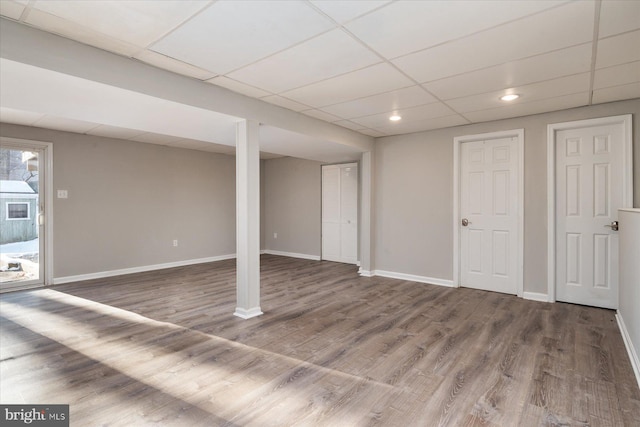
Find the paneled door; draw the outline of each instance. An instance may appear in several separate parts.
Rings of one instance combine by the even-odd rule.
[[[460,145],[460,209],[459,213],[460,241],[460,286],[512,294],[518,294],[519,214],[519,149],[518,137],[510,136],[465,142]]]
[[[358,168],[356,163],[328,165],[322,166],[322,259],[326,260],[356,264],[358,259]]]
[[[622,139],[624,128],[620,125],[611,125],[590,126],[556,131],[555,139],[555,206],[556,300],[606,308],[618,308],[618,247],[617,210],[622,207],[623,153]]]

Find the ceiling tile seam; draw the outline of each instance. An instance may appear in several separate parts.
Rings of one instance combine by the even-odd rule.
[[[35,0],[30,0],[25,7],[21,14],[21,15],[18,20],[19,22],[24,23],[32,9],[32,6],[35,2]]]
[[[593,97],[593,92],[595,77],[596,62],[597,58],[598,42],[600,22],[601,4],[601,0],[596,0],[594,4],[594,27],[593,32],[592,51],[590,69],[589,95],[588,101],[588,105],[592,105]]]
[[[585,70],[585,71],[574,73],[564,75],[546,79],[528,83],[519,85],[515,85],[508,88],[509,89],[516,88],[524,88],[535,85],[560,79],[591,73],[589,70]],[[493,93],[501,91],[501,89],[497,89],[495,90],[491,90],[486,92],[482,92],[465,95],[452,98],[448,98],[447,101],[456,101],[461,99],[474,97]],[[516,105],[524,102],[519,102],[517,103],[508,105]]]
[[[490,27],[489,27],[470,33],[441,42],[435,44],[425,48],[421,48],[407,53],[389,58],[389,60],[394,60],[438,47],[465,39],[474,37],[479,34],[493,30],[537,15],[551,11],[551,10],[566,6],[571,3],[578,0],[568,0],[555,6],[540,10],[536,12],[521,16],[521,17],[508,20]]]
[[[603,37],[599,39],[598,40],[598,41],[607,40],[613,38],[615,38],[621,36],[628,35],[628,34],[640,31],[640,25],[639,27],[629,30],[614,34]]]
[[[582,91],[574,92],[556,96],[553,96],[532,100],[525,102],[520,102],[516,104],[512,104],[507,106],[502,106],[490,108],[482,108],[478,110],[468,111],[464,113],[474,113],[487,111],[491,111],[503,109],[507,109],[511,107],[522,105],[532,104],[536,102],[551,100],[581,94],[588,94],[587,89]],[[558,111],[556,110],[548,110],[551,111]],[[583,105],[588,105],[587,103]],[[569,108],[574,108],[573,106]],[[565,107],[561,109],[566,109]]]
[[[377,7],[348,20],[341,24],[323,11],[314,4],[309,0],[304,0],[307,4],[317,12],[323,15],[328,19],[336,23],[337,26],[341,26],[346,25],[354,21],[372,13],[376,12],[381,9],[391,5],[398,0],[392,0]]]
[[[435,83],[451,78],[463,76],[467,74],[473,73],[490,69],[496,67],[503,66],[515,62],[523,61],[550,54],[562,51],[562,50],[571,49],[581,46],[592,44],[592,41],[580,43],[573,45],[547,51],[537,54],[519,58],[504,62],[474,69],[463,72],[458,74],[454,74],[444,77],[425,81],[419,84],[423,85],[428,84]],[[584,72],[587,72],[586,68]]]
[[[208,0],[208,2],[197,11],[177,24],[172,28],[168,30],[159,36],[153,41],[142,47],[142,51],[147,50],[151,50],[155,53],[159,53],[150,48],[156,43],[170,35],[185,24],[190,21],[194,18],[202,13],[213,5],[217,0]],[[205,71],[210,71],[209,69]],[[135,53],[139,54],[140,52]],[[196,66],[191,64],[189,65]]]
[[[319,109],[304,103],[293,100],[285,96],[279,94],[275,94],[268,91],[264,89],[258,88],[259,89],[271,93],[271,95],[267,95],[259,98],[257,99],[265,100],[263,101],[271,104],[269,101],[264,99],[265,98],[272,96],[277,96],[285,99],[288,101],[292,102],[308,107],[307,109],[298,111],[299,112],[315,109]],[[245,83],[240,82],[240,83],[245,84],[249,86],[254,87]],[[225,76],[225,78],[227,78],[231,79],[231,78]],[[238,81],[233,79],[231,80]],[[274,104],[272,105],[276,105],[278,104]],[[285,108],[287,107],[282,107]]]
[[[430,105],[434,105],[444,103],[441,101],[436,101],[434,102],[429,102],[411,106],[403,108],[399,108],[392,110],[395,111],[400,112],[413,109]],[[361,116],[346,118],[342,120],[350,120],[348,121],[358,120],[371,117],[389,113],[391,111],[386,111],[382,112],[370,114]],[[384,92],[387,93],[394,91]],[[379,94],[372,96],[378,96]],[[331,112],[327,114],[332,114]],[[414,86],[409,86],[412,87]]]
[[[194,65],[173,57],[165,54],[149,50],[150,49],[144,49],[136,53],[131,56],[130,59],[167,71],[187,77],[192,78],[196,80],[205,82],[219,76],[218,74],[213,73],[213,72]],[[149,62],[148,62],[136,57],[143,52],[149,52],[158,55],[162,56],[173,61],[175,61],[185,65],[185,66],[192,67],[203,72],[209,73],[213,76],[202,79],[170,70],[166,68],[160,67]]]

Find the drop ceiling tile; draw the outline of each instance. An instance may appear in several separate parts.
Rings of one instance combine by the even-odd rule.
[[[438,100],[418,86],[414,86],[359,99],[329,106],[321,109],[337,116],[349,119],[381,113],[435,102]]]
[[[11,19],[19,20],[22,14],[25,9],[25,4],[21,4],[17,2],[12,1],[8,1],[2,0],[4,1],[0,1],[0,15],[5,16]]]
[[[365,127],[357,123],[349,121],[350,120],[342,120],[334,122],[334,124],[353,130],[358,131],[364,129],[365,129]]]
[[[385,62],[360,70],[316,83],[284,93],[282,95],[297,101],[317,108],[348,101],[410,86],[414,83]]]
[[[455,114],[448,106],[439,102],[405,109],[393,111],[402,117],[401,121],[394,123],[390,122],[389,117],[392,112],[388,112],[369,116],[351,119],[353,122],[358,123],[366,127],[379,129],[388,127],[399,128],[406,123],[448,116]]]
[[[356,41],[341,29],[337,29],[323,34],[231,73],[227,77],[276,93],[279,93],[322,80],[369,66],[381,62],[379,57]]]
[[[592,46],[589,42],[581,45],[557,51],[499,65],[439,80],[424,84],[424,87],[441,99],[446,100],[491,91],[499,90],[555,78],[589,71],[591,66]]]
[[[465,113],[464,116],[473,122],[482,122],[524,116],[577,107],[588,105],[589,101],[589,91],[585,92],[555,97],[514,105]]]
[[[597,89],[640,82],[640,61],[638,61],[611,67],[596,70],[594,78],[594,89]]]
[[[134,58],[149,64],[172,72],[201,80],[207,80],[216,77],[214,73],[199,68],[167,56],[149,50],[145,50],[134,55]]]
[[[383,137],[388,135],[388,134],[378,130],[370,129],[362,129],[357,132],[370,136],[375,137]]]
[[[603,68],[640,60],[640,30],[639,30],[604,39],[598,41],[596,64],[596,68]]]
[[[95,123],[86,122],[73,119],[46,115],[41,119],[34,123],[33,126],[43,128],[64,131],[78,133],[86,133],[99,125]]]
[[[134,137],[141,135],[146,132],[143,131],[112,126],[106,125],[101,125],[91,129],[86,133],[89,135],[100,136],[112,138],[123,139],[131,139]]]
[[[330,114],[320,110],[308,110],[306,111],[302,111],[303,114],[316,118],[317,118],[324,121],[331,122],[339,121],[341,118]]]
[[[165,1],[38,1],[34,3],[35,8],[61,18],[69,22],[88,28],[94,31],[119,40],[125,35],[128,42],[137,46],[145,47],[195,14],[211,2],[189,1],[163,0]]]
[[[301,111],[310,109],[310,107],[306,105],[299,103],[278,95],[272,95],[261,98],[261,99],[266,102],[283,107],[289,109],[293,111]]]
[[[219,74],[225,74],[328,30],[333,27],[332,23],[306,3],[289,1],[228,1],[222,0],[216,2],[199,14],[153,45],[152,49],[158,52]]]
[[[218,76],[206,81],[208,83],[223,87],[230,90],[247,96],[254,97],[264,97],[270,95],[270,93],[261,89],[239,82],[224,76]]]
[[[467,35],[556,6],[563,1],[526,1],[510,2],[508,7],[501,1],[398,1],[347,24],[347,28],[375,50],[387,58],[393,58],[440,44]]]
[[[448,105],[459,113],[464,113],[486,109],[499,108],[507,105],[514,106],[531,102],[537,100],[584,92],[589,91],[590,79],[590,73],[584,73],[576,75],[569,76],[523,86],[516,87],[508,91],[495,91],[446,101]],[[515,93],[522,96],[518,99],[509,103],[500,100],[499,97],[507,93]]]
[[[140,51],[140,47],[127,42],[106,36],[84,26],[64,19],[36,9],[31,9],[26,18],[25,22],[42,30],[56,34],[105,50],[129,57]]]
[[[640,1],[634,0],[625,0],[621,1],[608,0],[601,2],[600,17],[600,24],[598,37],[602,38],[621,33],[633,30],[640,29]]]
[[[159,134],[148,132],[129,138],[133,141],[163,145],[168,145],[174,143],[182,138],[174,136]]]
[[[9,108],[4,107],[0,107],[0,123],[6,123],[15,124],[29,126],[36,122],[44,117],[44,114],[35,113],[26,111],[17,110]]]
[[[390,124],[380,128],[376,128],[376,129],[389,135],[404,134],[425,131],[434,129],[450,127],[469,124],[469,121],[459,115],[451,115],[447,116],[424,120],[402,123],[402,122]]]
[[[331,0],[311,0],[311,3],[340,24],[344,23],[382,6],[389,3],[391,0],[343,0],[339,1]]]
[[[640,83],[637,82],[623,85],[594,90],[592,101],[594,104],[629,99],[640,98]]]
[[[399,58],[391,61],[397,66],[416,80],[423,83],[528,57],[589,42],[593,36],[593,20],[594,8],[592,3],[580,1],[562,6],[467,37]],[[517,2],[509,2],[510,7]]]

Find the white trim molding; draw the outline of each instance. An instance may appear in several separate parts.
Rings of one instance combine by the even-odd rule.
[[[104,278],[137,273],[185,266],[218,261],[237,258],[235,254],[229,254],[225,255],[203,258],[180,261],[151,265],[99,272],[79,275],[61,277],[53,279],[53,284],[56,285],[76,282]]]
[[[616,316],[617,322],[626,348],[633,368],[638,385],[640,388],[640,360],[633,344],[621,314],[618,310]]]
[[[543,302],[549,302],[549,300],[548,295],[543,293],[530,292],[524,291],[522,297],[523,299],[528,300]]]
[[[456,287],[453,282],[453,281],[445,279],[434,278],[423,276],[394,272],[382,270],[374,270],[374,275],[384,277],[403,280],[448,287]]]
[[[249,309],[245,309],[238,307],[235,310],[234,315],[243,319],[248,319],[259,316],[263,314],[260,307],[254,307]]]
[[[453,151],[453,196],[453,278],[451,286],[460,287],[460,210],[460,178],[461,166],[460,162],[461,148],[461,144],[469,142],[501,138],[517,138],[517,142],[519,155],[518,162],[518,228],[518,239],[517,256],[518,270],[516,274],[516,288],[517,296],[523,297],[524,291],[524,178],[524,129],[515,129],[510,130],[454,137]]]
[[[373,277],[375,276],[374,272],[367,270],[363,270],[362,267],[358,270],[358,274],[363,277]]]
[[[581,128],[609,125],[622,125],[623,130],[622,153],[623,159],[622,176],[622,208],[633,206],[633,200],[632,129],[632,114],[623,115],[551,124],[547,126],[547,231],[547,258],[548,302],[554,302],[556,293],[556,253],[555,249],[556,235],[556,178],[555,174],[556,158],[556,135],[558,131]]]
[[[266,254],[296,258],[312,260],[320,261],[321,257],[318,255],[313,255],[298,253],[289,252],[281,251],[267,249],[260,252]]]

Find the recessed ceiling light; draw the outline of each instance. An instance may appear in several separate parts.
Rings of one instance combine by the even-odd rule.
[[[392,121],[397,121],[401,120],[402,117],[398,115],[393,115],[389,117],[389,120]]]
[[[520,96],[516,94],[510,94],[500,97],[500,100],[505,101],[512,101],[519,98]]]

